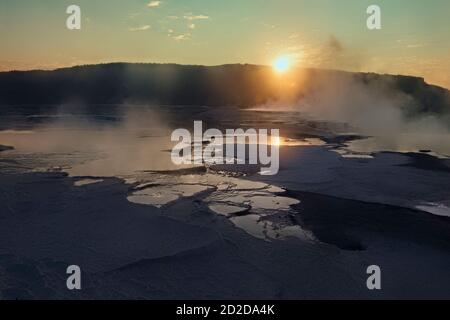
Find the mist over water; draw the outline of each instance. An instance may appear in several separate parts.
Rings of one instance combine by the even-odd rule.
[[[377,151],[418,151],[423,149],[432,150],[443,155],[450,155],[450,110],[445,110],[441,113],[423,111],[424,107],[417,99],[397,89],[394,83],[388,78],[382,79],[378,77],[362,79],[356,76],[343,76],[339,74],[330,74],[325,77],[316,81],[305,90],[305,94],[295,102],[291,104],[281,101],[277,101],[260,106],[255,110],[288,111],[299,111],[306,117],[313,120],[335,122],[348,124],[353,133],[373,138],[355,141],[349,146],[357,145],[359,149],[366,152]],[[434,109],[444,109],[444,106],[433,106]]]
[[[180,169],[188,166],[174,166],[170,159],[170,150],[174,144],[170,141],[170,130],[162,116],[156,111],[151,108],[142,108],[124,107],[125,111],[120,120],[107,123],[101,123],[78,116],[63,114],[47,123],[39,125],[31,130],[23,131],[10,130],[0,131],[0,144],[12,146],[16,149],[12,152],[47,161],[57,167],[68,167],[63,169],[74,176],[112,176],[125,175],[142,170],[163,170]],[[61,159],[60,164],[57,159]]]
[[[426,114],[419,114],[414,111],[418,109],[417,103],[411,96],[394,90],[388,81],[376,81],[365,83],[353,78],[341,78],[328,80],[326,85],[321,86],[313,93],[298,102],[298,108],[311,114],[315,117],[326,120],[345,122],[350,124],[363,134],[372,135],[387,135],[412,132],[429,133],[449,133],[450,124],[448,116],[440,119],[436,115]]]

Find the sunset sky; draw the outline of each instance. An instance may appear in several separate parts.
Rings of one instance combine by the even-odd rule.
[[[44,1],[22,0],[0,0],[0,70],[50,69],[67,66],[105,62],[151,62],[214,65],[234,63],[268,64],[281,55],[288,55],[300,66],[413,75],[425,77],[428,82],[450,88],[450,1],[446,0],[314,0],[164,0],[160,1],[140,0],[48,0]],[[80,5],[82,12],[82,30],[72,32],[66,28],[66,7],[72,4]],[[366,9],[371,4],[378,4],[382,10],[382,30],[371,31],[366,28]]]

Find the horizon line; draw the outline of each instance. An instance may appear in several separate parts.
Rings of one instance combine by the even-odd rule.
[[[267,64],[241,63],[229,63],[209,65],[195,64],[187,64],[172,62],[140,62],[114,61],[112,62],[103,62],[82,64],[78,64],[53,68],[20,69],[0,70],[0,74],[10,73],[31,72],[52,72],[83,67],[103,66],[124,64],[133,65],[166,65],[190,67],[203,67],[208,68],[232,66],[249,66],[273,68]],[[428,82],[423,76],[402,74],[380,73],[372,71],[352,71],[340,69],[334,69],[314,67],[304,67],[298,66],[294,69],[313,70],[359,74],[373,74],[383,76],[392,76],[414,78],[422,80],[428,85],[439,87],[444,89],[450,91],[450,88],[441,85]]]

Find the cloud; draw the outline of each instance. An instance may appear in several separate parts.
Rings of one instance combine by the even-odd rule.
[[[150,29],[152,27],[149,25],[145,25],[141,26],[132,28],[129,28],[129,31],[135,32],[136,31],[145,31]]]
[[[175,15],[171,15],[166,17],[169,19],[174,20],[178,20],[179,18],[179,17]]]
[[[209,16],[203,15],[195,15],[189,14],[184,16],[184,19],[191,21],[196,20],[209,20],[210,18]]]
[[[407,48],[420,48],[425,46],[425,44],[421,43],[417,43],[413,44],[409,44],[408,43]]]
[[[171,37],[175,40],[178,41],[185,41],[190,39],[190,34],[186,33],[188,34],[182,34],[175,36]]]
[[[262,23],[262,25],[266,28],[271,29],[275,29],[276,27],[276,26],[272,24]]]
[[[195,27],[196,27],[194,23],[192,23],[188,25],[189,29],[195,29]]]
[[[162,1],[150,1],[147,5],[147,7],[153,8],[158,7],[161,5]]]

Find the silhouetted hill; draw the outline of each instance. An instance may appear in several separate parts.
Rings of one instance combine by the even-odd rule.
[[[211,106],[226,105],[253,106],[281,99],[287,102],[293,102],[323,87],[334,85],[338,81],[357,81],[372,88],[389,87],[389,92],[398,92],[409,96],[414,100],[417,111],[435,113],[448,113],[450,109],[450,95],[448,90],[425,83],[423,79],[414,77],[357,73],[311,69],[299,69],[283,79],[275,74],[270,67],[251,65],[227,65],[210,67],[167,64],[137,64],[115,63],[109,64],[83,66],[47,71],[6,72],[0,73],[0,105],[37,104],[58,104],[74,102],[80,102],[88,104],[119,104],[124,103],[178,105],[207,105]]]

